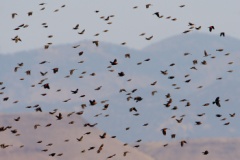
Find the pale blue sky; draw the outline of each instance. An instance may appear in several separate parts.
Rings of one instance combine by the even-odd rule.
[[[104,41],[119,44],[126,41],[128,47],[140,49],[150,44],[164,39],[171,36],[182,34],[182,32],[188,29],[188,22],[195,23],[197,27],[202,25],[202,29],[198,32],[209,32],[207,27],[211,25],[215,25],[215,29],[212,34],[218,34],[223,31],[226,33],[226,36],[232,36],[236,38],[240,38],[240,23],[239,18],[240,12],[239,8],[240,4],[240,0],[232,0],[228,1],[224,0],[173,0],[93,0],[67,0],[37,1],[22,0],[20,1],[12,0],[8,0],[1,3],[0,10],[1,27],[0,53],[9,53],[36,48],[42,48],[48,42],[52,42],[54,45],[77,42],[86,39]],[[116,16],[110,19],[111,25],[105,24],[108,22],[98,18],[101,16],[107,16],[112,14]],[[16,43],[10,40],[17,35],[22,38],[22,42]],[[12,30],[23,23],[30,26],[24,29],[22,27],[19,31]],[[161,20],[152,14],[157,11],[164,16]],[[167,15],[177,19],[177,21],[166,20]],[[11,18],[11,13],[17,12],[18,16],[14,19]],[[76,33],[84,29],[86,30],[83,36]],[[144,37],[154,36],[151,41],[146,41]],[[33,16],[29,17],[26,15],[28,11],[33,11]],[[43,28],[41,24],[45,22],[48,24],[49,28]],[[72,29],[76,24],[80,25],[78,31]],[[146,10],[145,5],[149,3],[153,4],[150,8]],[[142,37],[137,36],[142,32],[146,32],[146,36]],[[43,2],[48,3],[43,6],[38,5]],[[52,39],[47,38],[48,35],[54,35]],[[97,33],[101,34],[98,37],[92,36]],[[178,7],[183,4],[187,6],[182,8]],[[66,8],[60,8],[64,3]],[[39,10],[45,6],[45,10],[41,11]],[[52,12],[56,9],[59,9],[59,12]],[[93,11],[99,10],[98,15]],[[105,28],[110,31],[104,33]],[[134,5],[139,7],[133,10]]]

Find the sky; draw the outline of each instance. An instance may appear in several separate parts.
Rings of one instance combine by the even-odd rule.
[[[193,32],[200,32],[209,33],[208,27],[212,25],[216,27],[212,34],[218,34],[223,31],[227,36],[231,36],[240,39],[240,34],[239,30],[240,26],[238,19],[240,12],[239,8],[240,4],[240,0],[232,0],[227,2],[224,0],[173,0],[169,1],[165,0],[93,0],[73,0],[69,1],[63,0],[41,1],[33,1],[23,0],[19,1],[10,0],[1,2],[0,13],[1,25],[0,54],[5,54],[38,48],[42,48],[45,44],[51,42],[53,45],[75,43],[84,40],[96,40],[119,44],[125,42],[128,47],[137,49],[141,49],[151,44],[175,35],[183,34],[182,32],[189,29],[188,22],[194,23],[196,27],[202,26],[202,30]],[[23,42],[16,43],[10,40],[18,35]],[[30,25],[26,28],[22,28],[16,31],[15,28],[22,24]],[[99,18],[102,16],[106,17],[110,15],[115,15],[108,21]],[[164,17],[159,19],[152,13],[158,12]],[[177,18],[176,22],[165,18],[169,16],[172,18]],[[14,19],[10,18],[12,13],[18,14]],[[46,22],[49,28],[44,28],[41,24]],[[33,12],[33,16],[26,16],[29,11]],[[76,32],[80,32],[85,29],[84,35],[80,35]],[[79,26],[79,30],[73,30],[77,23]],[[149,41],[144,39],[151,36],[154,37]],[[138,35],[142,33],[147,33],[142,38]],[[147,10],[145,6],[147,4],[152,4]],[[47,38],[48,35],[53,35],[53,38]],[[42,6],[38,4],[45,2],[46,4]],[[181,9],[179,5],[186,5]],[[133,10],[134,5],[139,7]],[[53,12],[58,8],[59,12]],[[67,5],[63,8],[61,8],[62,5]],[[113,24],[106,24],[111,21]],[[102,32],[107,29],[109,32]],[[93,36],[98,33],[100,36]],[[95,13],[96,9],[100,12]],[[44,7],[44,10],[39,10]]]

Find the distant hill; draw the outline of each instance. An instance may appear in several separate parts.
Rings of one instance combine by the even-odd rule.
[[[164,159],[171,160],[177,160],[175,159],[182,160],[190,159],[199,160],[205,159],[218,160],[233,160],[238,159],[239,156],[240,158],[240,152],[239,154],[238,150],[240,146],[240,139],[238,138],[234,139],[228,138],[230,139],[220,138],[217,138],[213,139],[207,139],[189,140],[185,146],[181,148],[179,143],[170,144],[166,147],[162,147],[165,143],[158,142],[154,143],[145,144],[140,147],[140,150],[151,156],[156,160],[160,160]],[[207,150],[209,152],[208,155],[204,155],[201,153]]]
[[[1,112],[8,113],[35,112],[33,108],[25,108],[28,106],[33,106],[39,104],[44,112],[51,111],[57,107],[60,111],[84,111],[83,117],[92,123],[98,122],[98,127],[113,135],[117,135],[119,139],[124,142],[134,142],[141,138],[143,142],[163,140],[167,141],[171,141],[170,136],[162,136],[161,129],[165,127],[171,128],[170,133],[176,133],[178,139],[189,137],[193,138],[218,137],[238,137],[240,133],[236,119],[240,112],[238,107],[240,102],[239,96],[240,90],[237,86],[239,85],[239,67],[240,61],[239,56],[240,48],[239,44],[240,40],[229,37],[219,37],[218,35],[202,34],[182,34],[159,42],[148,47],[142,50],[135,50],[124,46],[120,46],[102,42],[101,41],[98,48],[90,41],[84,41],[73,44],[69,44],[57,46],[50,46],[48,50],[40,49],[34,50],[8,55],[0,55],[0,67],[4,69],[0,73],[0,81],[4,82],[0,87],[7,87],[1,91],[0,99],[9,96],[9,101],[0,101],[1,108]],[[170,92],[173,101],[171,107],[167,108],[163,105],[169,100],[164,96]],[[143,97],[142,101],[136,103],[133,99],[127,100],[128,95],[129,93],[132,98],[139,96]],[[218,107],[211,103],[219,96],[222,107]],[[132,107],[136,107],[138,111],[139,115],[134,115],[128,111]],[[14,69],[20,62],[24,62],[24,66],[14,73]],[[49,83],[51,88],[50,91],[42,88],[43,83]],[[97,100],[97,105],[93,106],[89,106],[89,100],[93,99]],[[114,58],[118,60],[118,65],[109,67]],[[59,73],[53,74],[52,68],[59,67]],[[181,115],[185,115],[181,124],[174,119],[180,119]],[[202,126],[196,126],[194,121],[202,121]],[[78,94],[74,95],[71,90],[79,89]],[[125,76],[121,77],[117,76],[119,72],[124,72]],[[78,69],[69,77],[71,69]],[[31,76],[27,76],[25,71],[31,70]],[[168,75],[164,76],[160,71],[164,71],[167,70]],[[40,71],[47,72],[46,76],[41,76]],[[105,104],[109,104],[108,110],[103,110]],[[204,49],[208,52],[209,56],[204,57]],[[130,54],[132,58],[125,58],[126,53]],[[150,95],[152,91],[158,91],[154,96]],[[216,118],[215,114],[222,114],[221,118]],[[193,60],[197,60],[199,64],[193,65]],[[85,110],[80,106],[83,104],[87,104]],[[126,92],[119,93],[120,89],[126,89]],[[204,117],[197,117],[201,113],[205,113]],[[43,61],[47,61],[51,63],[38,64]],[[206,103],[210,103],[207,108],[202,105]],[[222,125],[227,122],[231,122],[229,126]],[[48,78],[41,84],[38,83],[45,78]],[[146,123],[150,123],[146,128],[142,125]],[[157,80],[156,86],[150,85]],[[185,107],[188,101],[192,105]],[[93,116],[97,114],[102,114],[96,118]],[[81,44],[77,49],[72,47]],[[222,52],[215,50],[224,48]],[[126,131],[125,127],[130,127],[130,130]],[[94,90],[102,85],[100,90]],[[105,103],[100,102],[105,100],[110,100]],[[229,116],[235,112],[235,117]],[[82,50],[84,54],[78,56]],[[170,80],[168,76],[175,76]],[[55,92],[60,88],[62,92]],[[69,102],[62,102],[70,98]],[[86,96],[80,99],[81,94]],[[175,105],[178,109],[172,110]],[[226,121],[221,121],[222,118],[226,118]],[[201,64],[206,60],[206,65]],[[191,80],[187,84],[185,80]],[[138,89],[133,93],[131,91],[135,89]],[[44,92],[47,96],[41,96]],[[91,76],[92,72],[97,75]],[[24,81],[19,79],[24,77]],[[30,86],[35,84],[35,88]],[[184,56],[185,52],[189,54]],[[18,103],[12,103],[18,100]],[[195,67],[197,69],[189,69]],[[179,102],[184,99],[185,101]]]
[[[1,114],[0,121],[1,127],[11,126],[13,128],[0,132],[0,144],[12,145],[6,148],[0,148],[0,155],[1,159],[10,160],[40,159],[42,160],[59,159],[67,159],[76,160],[81,159],[88,160],[99,159],[106,160],[110,156],[116,154],[112,159],[134,159],[136,158],[140,160],[153,160],[153,159],[137,150],[130,145],[124,146],[122,142],[118,141],[117,138],[111,138],[111,135],[106,134],[106,138],[102,139],[98,136],[103,134],[104,132],[99,130],[95,127],[83,127],[87,122],[79,115],[74,114],[69,117],[65,114],[63,114],[63,119],[58,121],[54,114],[51,116],[46,113],[36,113],[32,114]],[[101,144],[104,144],[102,151],[98,154],[97,151]],[[13,120],[19,116],[21,117],[19,121],[15,121]],[[13,134],[10,130],[17,130],[17,133]],[[33,126],[37,124],[41,125],[36,128],[35,130]],[[57,153],[52,157],[48,155],[52,153]],[[79,139],[83,136],[82,140],[78,142],[77,138]],[[47,127],[45,126],[50,123],[53,125]],[[130,152],[123,156],[123,154],[126,151]],[[68,123],[74,121],[73,125]],[[46,148],[49,151],[43,152]],[[46,146],[51,143],[53,145]],[[57,156],[58,154],[62,154],[61,156]],[[92,147],[96,148],[89,150]],[[89,132],[91,134],[85,134]],[[82,153],[83,149],[85,152]],[[23,144],[24,146],[20,148]],[[21,135],[16,136],[17,134]]]

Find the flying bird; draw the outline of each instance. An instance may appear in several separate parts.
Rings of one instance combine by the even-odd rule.
[[[212,30],[216,29],[213,27],[215,26],[210,26],[208,27],[210,32],[212,32]]]
[[[211,103],[218,105],[216,106],[221,107],[220,102],[220,97],[218,97]]]

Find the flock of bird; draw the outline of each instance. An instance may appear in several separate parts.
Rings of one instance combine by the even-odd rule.
[[[32,84],[30,88],[40,87],[46,90],[46,93],[42,93],[41,96],[48,96],[47,90],[52,90],[52,83],[48,81],[48,75],[54,75],[61,71],[61,68],[55,67],[56,68],[51,68],[47,71],[41,71],[39,75],[41,80],[36,84]],[[103,100],[99,103],[96,99],[88,99],[89,104],[81,104],[82,110],[78,112],[72,111],[65,116],[70,117],[74,114],[81,116],[83,115],[87,106],[94,106],[100,104],[104,105],[102,109],[105,112],[109,107],[108,100]],[[126,92],[126,101],[135,101],[138,105],[145,97],[138,96],[134,96],[138,89],[134,89],[129,92],[127,88],[120,88],[118,92],[122,93]],[[208,28],[204,28],[200,25],[197,25],[192,22],[190,22],[186,25],[187,29],[181,33],[186,34],[195,30],[208,29],[210,33],[216,28],[210,24]],[[16,136],[22,136],[20,131],[16,130],[11,126],[0,126],[0,132],[11,133]],[[177,110],[178,107],[172,105],[173,99],[171,93],[165,94],[166,103],[162,105],[173,110]],[[65,118],[64,114],[57,108],[49,112],[49,116],[53,116],[58,122]],[[98,16],[102,12],[99,10],[95,10],[96,15],[110,26],[115,15],[111,14],[106,16]],[[114,74],[115,70],[113,68],[120,63],[117,58],[110,60],[107,69]],[[165,127],[161,129],[163,137],[170,135],[173,140],[176,136],[176,133],[171,133],[171,128]],[[221,107],[221,98],[217,95],[216,98],[211,101],[213,102],[204,103],[203,106],[216,105],[217,107]],[[104,148],[104,143],[99,146],[94,146],[80,152],[82,153],[93,150],[95,150],[99,155]],[[168,19],[172,21],[177,21],[177,18],[169,16],[166,17],[158,12],[154,12],[151,16],[156,16],[157,19]],[[13,99],[4,94],[4,91],[9,87],[5,86],[3,81],[0,85],[4,87],[0,89],[3,101],[10,101]],[[77,24],[70,29],[78,32],[75,34],[83,35],[88,29],[80,29],[80,25]],[[23,16],[34,16],[34,11],[30,11],[24,15],[18,15],[18,13],[12,13],[11,18],[14,20]],[[70,90],[68,95],[79,95],[80,98],[86,98],[87,95],[79,93],[79,89],[77,88],[74,90]],[[159,74],[165,76],[170,80],[175,78],[175,76],[170,74],[168,70],[161,70]],[[25,64],[24,62],[20,62],[13,68],[13,72],[22,72],[22,69]],[[58,156],[64,156],[64,153],[48,153],[48,148],[45,148],[40,151],[53,157]],[[40,104],[29,106],[25,108],[34,109],[38,113],[44,112]],[[15,43],[20,43],[24,40],[24,36],[15,35],[11,40]],[[29,24],[18,24],[15,29],[16,33],[20,30],[28,28]],[[133,116],[139,116],[140,114],[137,107],[129,107],[129,112],[134,113]],[[101,46],[101,42],[98,40],[92,40],[92,49]],[[79,137],[76,137],[76,141],[80,142],[92,132],[87,132]],[[198,59],[194,59],[192,62],[193,65],[190,69],[197,71]],[[70,70],[68,75],[63,78],[70,78],[79,68],[75,68]],[[6,149],[10,147],[17,147],[13,144],[0,144],[1,149]],[[181,123],[186,115],[182,115],[179,120],[174,114],[171,118],[175,119],[177,123]],[[184,147],[188,143],[185,138],[178,142],[180,147]],[[42,47],[46,50],[50,48],[53,44],[53,42],[48,42]],[[88,123],[83,124],[84,127],[94,127],[99,124],[97,122],[92,124]],[[205,49],[202,56],[207,57],[216,58],[216,56],[210,55]],[[118,77],[126,77],[125,71],[121,71],[116,73]],[[41,6],[40,10],[43,11],[47,7],[47,3],[40,3],[39,6]],[[192,105],[187,99],[183,99],[179,102],[186,102],[186,108]],[[29,68],[28,70],[25,70],[26,76],[31,76],[33,71]],[[47,60],[39,62],[39,65],[45,65],[49,63],[54,63]],[[17,123],[22,120],[20,116],[13,119],[13,123]],[[105,132],[97,138],[104,139],[109,135]],[[44,127],[42,124],[36,124],[33,126],[36,131],[40,127]],[[59,12],[68,5],[63,5],[58,9],[54,10],[54,12]],[[131,53],[126,53],[124,57],[126,60],[131,58]],[[150,61],[152,59],[148,58],[141,62],[139,62],[135,65],[140,65],[144,62]],[[144,38],[149,42],[155,35],[151,35]],[[114,153],[106,157],[106,159],[114,158],[117,155]],[[203,155],[209,155],[209,150],[201,151]],[[104,86],[100,86],[93,89],[98,92]],[[154,4],[146,4],[144,8],[148,9]],[[153,90],[151,93],[153,97],[159,91]],[[71,101],[71,98],[61,100],[65,103]],[[195,125],[201,125],[202,121],[194,121]],[[123,154],[124,158],[130,152],[124,150]],[[48,23],[42,23],[43,28],[48,28]],[[219,32],[220,37],[225,37],[225,32]],[[71,47],[75,49],[81,48],[80,44]],[[154,81],[150,85],[155,87],[158,81]],[[199,113],[197,117],[203,117],[206,113]],[[207,61],[203,60],[200,65],[207,65]],[[86,72],[82,72],[79,78],[83,78]],[[185,83],[191,83],[191,78],[185,80]],[[12,104],[17,104],[20,100],[14,100]],[[147,122],[141,126],[146,127],[150,124]],[[84,52],[82,50],[77,56],[82,56]],[[141,37],[146,35],[146,33],[142,33],[138,35]],[[128,41],[120,43],[120,45],[126,45]],[[220,52],[225,50],[220,48],[215,51]],[[97,73],[91,73],[90,76],[97,76]],[[96,117],[102,115],[102,112],[93,116]],[[132,146],[137,149],[140,145],[139,144]],[[234,117],[236,113],[232,113],[229,117]],[[45,126],[46,127],[51,127],[51,122]],[[134,6],[133,9],[136,10],[140,6]],[[51,39],[55,35],[49,35],[48,38]],[[176,64],[173,63],[166,67],[171,67]],[[180,5],[179,8],[184,8],[186,5]],[[222,114],[217,114],[216,117],[222,117]],[[231,122],[225,122],[224,125],[229,125]],[[101,33],[97,33],[93,36],[97,37]],[[176,84],[172,85],[177,87],[174,89],[180,89]],[[61,88],[55,91],[58,92],[62,92]],[[188,56],[190,53],[184,53],[184,56]],[[70,120],[69,124],[73,124],[75,122]],[[126,132],[131,127],[125,127]],[[139,143],[143,140],[140,139],[135,142]],[[20,78],[21,82],[25,80],[25,78]],[[107,32],[111,29],[107,29],[102,32]],[[186,78],[190,77],[189,73],[185,77]],[[128,83],[133,79],[127,79]],[[42,143],[42,141],[38,141],[37,144]],[[220,76],[217,80],[222,80]],[[116,138],[116,136],[111,136],[111,138]],[[163,145],[168,147],[168,143]],[[80,61],[79,63],[84,63],[84,61]],[[110,116],[107,113],[105,117]],[[222,121],[227,120],[224,117]],[[25,147],[22,144],[20,148]],[[199,89],[203,87],[199,85]],[[229,98],[224,101],[229,101]],[[226,56],[229,56],[227,52]],[[229,62],[231,65],[233,62]],[[128,145],[126,142],[124,145]],[[50,144],[48,147],[54,144]]]

